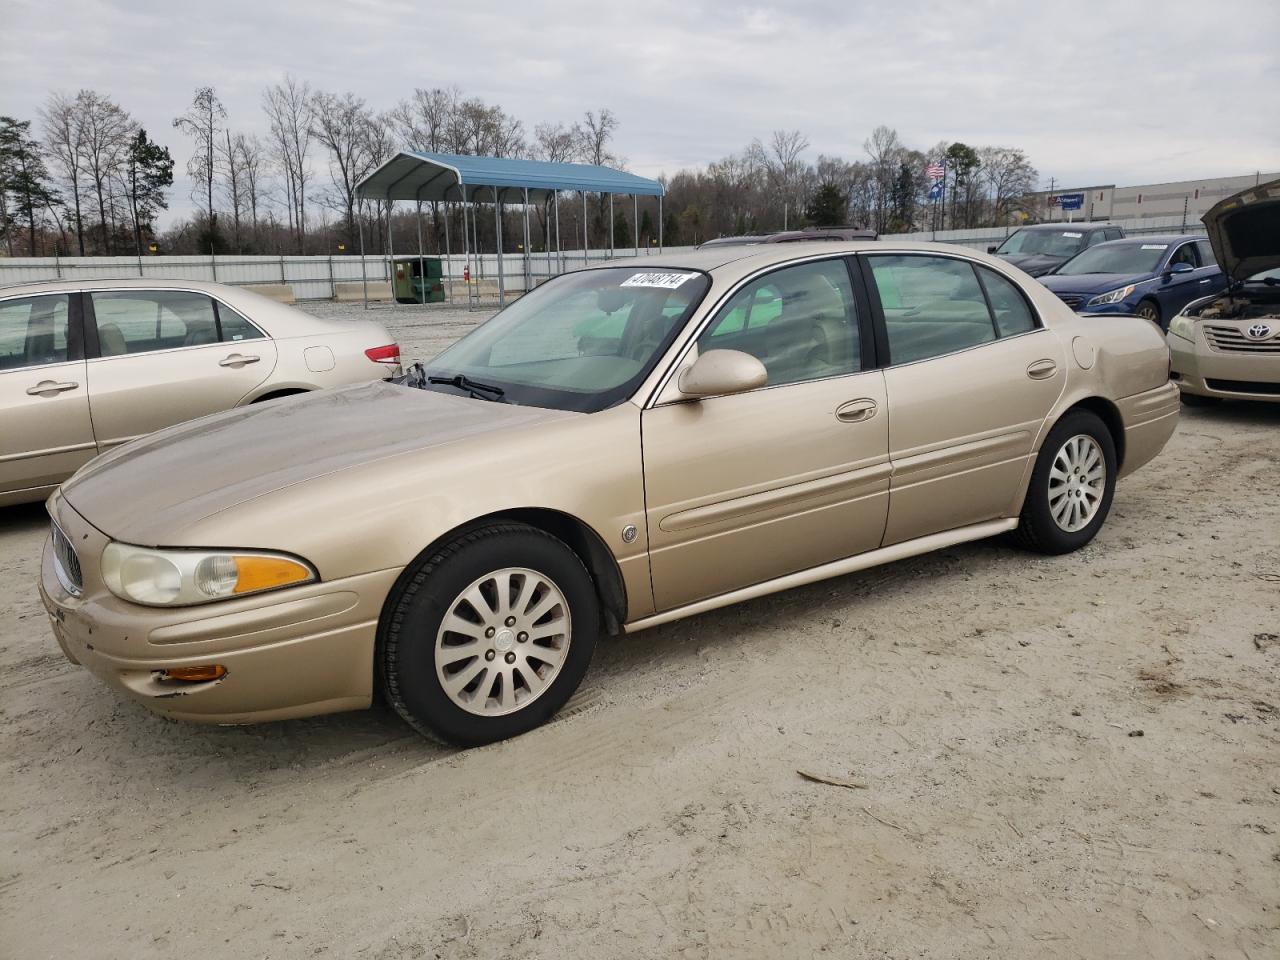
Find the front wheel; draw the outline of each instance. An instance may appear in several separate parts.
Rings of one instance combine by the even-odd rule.
[[[1076,410],[1065,415],[1048,434],[1037,459],[1014,538],[1020,546],[1046,554],[1060,554],[1078,549],[1092,540],[1104,522],[1112,501],[1117,467],[1114,441],[1108,428],[1098,416],[1086,410]]]
[[[1157,326],[1163,328],[1160,309],[1158,304],[1154,301],[1147,299],[1143,299],[1137,306],[1135,310],[1136,315],[1148,320]]]
[[[586,674],[600,626],[600,611],[592,580],[578,556],[558,538],[524,524],[497,524],[466,533],[417,563],[392,604],[379,641],[378,666],[385,697],[396,712],[420,733],[461,746],[473,746],[517,736],[547,721],[564,705]]]

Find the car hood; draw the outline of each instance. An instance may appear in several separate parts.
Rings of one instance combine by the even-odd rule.
[[[1217,203],[1202,217],[1218,263],[1232,280],[1240,281],[1265,270],[1280,267],[1280,180],[1274,180],[1242,191]]]
[[[585,415],[481,400],[378,382],[298,396],[221,413],[160,431],[98,457],[63,485],[62,495],[87,521],[112,538],[144,546],[165,546],[167,535],[238,504],[313,479],[394,456],[553,420]]]
[[[1030,275],[1037,276],[1061,264],[1068,258],[1041,254],[998,254],[1000,258],[1018,267]]]
[[[1103,273],[1104,274],[1052,275],[1039,278],[1044,286],[1056,293],[1093,294],[1104,293],[1131,284],[1135,284],[1151,279],[1153,273],[1129,274]]]

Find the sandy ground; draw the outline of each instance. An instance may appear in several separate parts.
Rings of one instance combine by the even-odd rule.
[[[249,728],[210,729],[164,721],[114,696],[57,653],[33,586],[46,522],[39,507],[0,511],[0,957],[271,958],[707,957],[1006,958],[1270,958],[1280,955],[1280,601],[1280,406],[1237,405],[1187,414],[1164,456],[1119,486],[1110,520],[1095,543],[1076,555],[1047,560],[990,541],[815,585],[601,645],[582,691],[558,721],[513,742],[459,753],[423,743],[383,710]],[[410,351],[427,352],[483,315],[378,311]],[[810,782],[799,770],[849,784]]]

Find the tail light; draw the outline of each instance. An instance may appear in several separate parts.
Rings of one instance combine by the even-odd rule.
[[[372,361],[389,365],[398,365],[401,361],[401,354],[397,343],[365,349],[365,354]]]

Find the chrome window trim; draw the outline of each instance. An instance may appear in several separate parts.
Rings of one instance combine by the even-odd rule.
[[[83,289],[76,292],[89,295],[91,300],[94,293],[117,293],[124,292],[155,293],[176,292],[204,296],[231,310],[241,317],[263,336],[259,338],[274,342],[274,338],[253,320],[223,298],[205,291],[186,287],[121,287],[101,289],[97,288]],[[223,347],[232,344],[250,343],[254,341],[224,341],[220,340],[210,344],[200,344],[134,353],[106,356],[101,355],[99,346],[99,356],[85,359],[90,363],[103,360],[113,360],[134,357],[167,354],[188,350],[218,346]],[[96,335],[97,327],[96,310],[94,310],[93,321]]]
[[[872,368],[820,379],[828,380],[919,363],[959,354],[1000,342],[1049,330],[1037,305],[1020,282],[988,261],[946,251],[878,247],[838,253],[824,252],[766,265],[740,279],[704,311],[703,316],[687,325],[694,330],[683,342],[677,341],[670,349],[676,351],[676,356],[663,371],[655,387],[639,405],[642,410],[653,409],[670,381],[701,334],[722,308],[742,287],[767,273],[786,267],[819,260],[841,259],[846,261],[853,257],[886,255],[893,256],[924,256],[958,260],[976,267],[987,267],[1015,285],[1023,295],[1037,325],[1034,329],[936,356],[901,364],[885,364]],[[814,379],[761,387],[747,393],[818,381]]]

